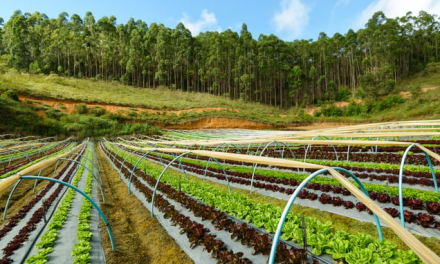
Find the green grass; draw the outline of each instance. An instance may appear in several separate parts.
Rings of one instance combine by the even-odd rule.
[[[0,132],[4,132],[21,133],[25,135],[42,135],[51,136],[59,134],[59,129],[58,125],[56,121],[51,119],[45,119],[37,115],[32,107],[20,102],[15,101],[4,97],[0,97],[0,111],[1,115],[0,122]]]
[[[37,103],[38,104],[42,102],[38,100],[32,100],[28,99],[27,101],[26,99],[26,103],[30,104]]]
[[[369,121],[383,121],[404,120],[427,119],[440,119],[440,104],[439,95],[440,87],[439,89],[431,90],[420,94],[418,97],[409,99],[404,103],[397,107],[392,108],[387,111],[381,112],[374,115],[370,117]]]
[[[436,87],[440,86],[440,63],[430,63],[426,68],[426,69],[405,79],[401,80],[397,83],[397,87],[402,91],[409,91],[411,87],[415,87],[419,86],[423,88],[428,87]]]

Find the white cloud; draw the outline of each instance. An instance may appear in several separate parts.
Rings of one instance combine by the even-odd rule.
[[[335,17],[336,11],[340,6],[345,6],[349,4],[351,0],[338,0],[334,6],[332,10],[331,15],[330,22],[333,23]]]
[[[343,5],[347,5],[349,4],[351,0],[338,0],[336,4],[335,3],[335,7],[337,7]]]
[[[309,20],[309,13],[311,8],[299,0],[283,0],[280,2],[281,10],[274,15],[272,19],[275,24],[277,33],[285,32],[288,36],[288,38],[297,38],[301,35],[305,28],[308,24]]]
[[[192,22],[190,21],[192,20],[187,14],[183,14],[183,18],[178,22],[182,22],[185,26],[186,28],[190,30],[193,36],[197,36],[200,32],[205,31],[214,30],[219,31],[220,29],[217,25],[217,20],[214,13],[213,12],[209,12],[205,8],[202,12],[199,20]]]
[[[373,15],[376,11],[382,11],[387,18],[393,18],[405,16],[408,11],[412,12],[415,17],[422,10],[427,12],[430,14],[440,14],[440,1],[436,0],[379,0],[372,3],[360,14],[358,18],[355,22],[353,26],[356,29],[363,28],[368,21]]]

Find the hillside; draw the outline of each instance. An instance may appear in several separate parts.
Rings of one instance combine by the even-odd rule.
[[[64,77],[53,74],[49,75],[20,73],[15,70],[5,67],[3,62],[3,67],[0,68],[3,72],[0,76],[0,93],[10,90],[14,90],[25,104],[32,105],[39,114],[46,117],[54,117],[51,112],[58,112],[71,115],[78,106],[83,103],[91,111],[84,111],[96,115],[110,114],[121,122],[135,122],[153,124],[161,126],[182,124],[207,118],[231,118],[250,121],[265,124],[264,129],[275,126],[283,127],[289,124],[302,125],[309,123],[307,119],[296,117],[296,110],[283,110],[262,104],[230,99],[209,94],[172,91],[164,87],[152,89],[148,88],[135,88],[115,82],[98,81],[94,79],[81,79],[69,77]]]
[[[12,104],[3,100],[2,116],[9,116],[2,119],[1,132],[17,132],[47,135],[75,135],[79,137],[104,135],[111,136],[123,135],[150,130],[145,126],[152,125],[163,128],[193,129],[202,128],[242,128],[265,129],[275,128],[303,129],[314,123],[330,125],[399,120],[438,118],[440,106],[438,89],[432,89],[440,86],[440,75],[436,70],[424,71],[398,82],[394,94],[372,100],[368,98],[349,102],[330,102],[314,107],[281,109],[262,104],[230,99],[209,94],[177,91],[162,87],[153,89],[149,88],[136,88],[116,82],[107,82],[94,79],[82,79],[52,75],[20,73],[13,69],[7,68],[3,60],[0,66],[0,93],[4,94],[8,90],[17,93],[22,103],[15,102]]]

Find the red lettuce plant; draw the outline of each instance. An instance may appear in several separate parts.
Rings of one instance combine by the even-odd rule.
[[[440,213],[440,203],[432,202],[426,202],[426,210],[431,214],[439,215]]]
[[[393,217],[393,218],[398,216],[399,215],[399,211],[397,209],[393,208],[384,208],[384,211],[388,213],[389,215]]]

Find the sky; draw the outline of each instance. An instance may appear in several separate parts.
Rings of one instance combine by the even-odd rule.
[[[296,39],[317,39],[321,31],[332,37],[336,33],[344,34],[350,29],[357,30],[364,27],[369,18],[377,11],[383,11],[387,17],[392,18],[404,16],[409,10],[416,16],[421,9],[431,14],[440,15],[440,0],[434,0],[154,0],[125,0],[121,1],[111,0],[77,0],[73,1],[57,0],[16,0],[10,1],[0,0],[0,16],[7,22],[15,10],[32,13],[36,11],[44,13],[50,18],[55,18],[62,12],[66,12],[70,15],[77,14],[83,17],[87,11],[92,11],[96,21],[105,16],[114,15],[117,19],[117,23],[126,23],[130,18],[139,19],[149,24],[154,23],[161,23],[170,28],[175,28],[180,21],[191,31],[193,36],[197,36],[199,32],[214,31],[224,31],[228,29],[239,33],[244,22],[248,29],[254,39],[258,39],[260,34],[268,35],[273,34],[286,41],[292,41]]]

